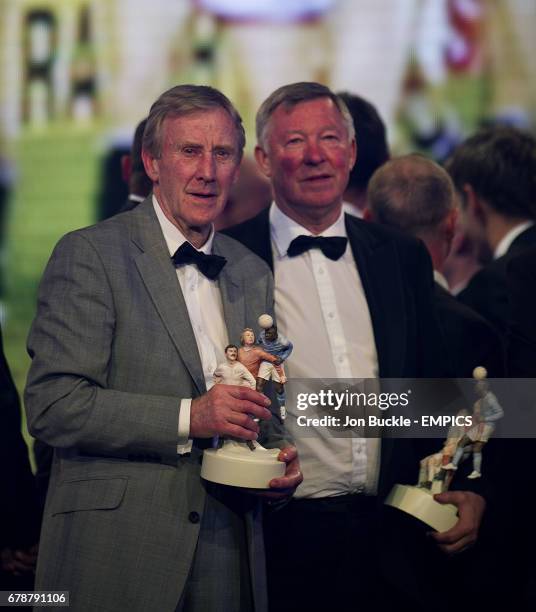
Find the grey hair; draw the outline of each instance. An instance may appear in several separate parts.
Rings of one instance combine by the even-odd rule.
[[[151,107],[143,136],[143,148],[156,158],[160,158],[162,146],[162,124],[167,117],[177,117],[203,111],[208,111],[220,108],[226,111],[234,122],[237,134],[239,153],[240,158],[245,145],[245,133],[241,117],[228,98],[218,90],[209,86],[191,85],[186,84],[176,86],[161,94]]]
[[[322,98],[329,98],[335,105],[341,114],[347,131],[349,140],[352,141],[355,137],[355,131],[352,117],[344,101],[327,87],[321,84],[314,82],[299,82],[280,87],[276,90],[263,102],[258,111],[256,117],[256,130],[257,142],[261,147],[265,147],[266,130],[269,123],[270,118],[277,108],[282,105],[287,109],[291,109],[299,103]]]
[[[384,164],[374,173],[369,183],[367,194],[367,203],[375,221],[415,234],[430,231],[436,228],[456,206],[455,189],[452,181],[447,172],[436,163],[419,154],[411,154],[392,159]]]

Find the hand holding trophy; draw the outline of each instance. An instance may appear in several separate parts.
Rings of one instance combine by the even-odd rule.
[[[278,459],[279,449],[267,449],[256,442],[226,438],[220,448],[215,448],[204,451],[201,475],[204,479],[226,485],[249,488],[268,489],[271,480],[285,475],[286,464]],[[265,363],[276,368],[282,361],[277,357],[255,345],[255,336],[252,328],[246,328],[242,333],[241,339],[242,349],[230,344],[225,349],[226,361],[218,365],[214,373],[215,384],[246,386],[261,392],[263,387],[259,388],[258,380],[258,371]],[[272,318],[265,314],[259,317],[259,326],[275,327]]]
[[[474,368],[473,377],[476,381],[476,389],[479,396],[473,407],[472,423],[470,427],[458,426],[451,427],[442,450],[421,460],[417,486],[395,485],[386,499],[386,504],[397,508],[419,519],[437,531],[442,532],[450,529],[458,522],[457,507],[451,504],[441,504],[433,499],[435,494],[446,492],[460,463],[472,454],[473,458],[473,469],[467,478],[472,479],[481,478],[482,448],[495,430],[495,421],[501,419],[504,413],[496,397],[491,391],[486,380],[488,371],[481,366]],[[463,409],[456,416],[468,417],[468,412]]]

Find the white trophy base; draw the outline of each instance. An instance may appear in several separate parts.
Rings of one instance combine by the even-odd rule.
[[[448,504],[441,504],[433,499],[433,493],[425,489],[413,486],[401,485],[397,484],[393,488],[385,500],[385,504],[389,505],[405,512],[417,518],[439,532],[447,531],[455,525],[458,520],[456,505]]]
[[[279,449],[266,449],[255,442],[255,451],[250,450],[246,443],[237,442],[232,440],[225,440],[222,448],[204,450],[201,472],[201,477],[209,481],[230,486],[263,489],[268,489],[270,480],[283,476],[286,470],[286,463],[277,460]]]

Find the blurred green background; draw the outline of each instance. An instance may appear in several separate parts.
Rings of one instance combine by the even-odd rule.
[[[95,192],[97,184],[98,163],[100,156],[96,144],[99,134],[95,129],[73,129],[72,125],[47,126],[46,131],[29,131],[18,140],[13,156],[17,170],[16,179],[9,208],[6,279],[7,283],[6,300],[6,320],[3,327],[6,355],[19,392],[23,392],[29,361],[25,348],[26,339],[35,310],[38,283],[45,265],[55,244],[62,235],[71,230],[90,224],[95,218]]]

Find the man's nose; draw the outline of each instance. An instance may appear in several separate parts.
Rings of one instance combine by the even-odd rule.
[[[309,164],[314,165],[320,164],[325,158],[323,150],[321,144],[315,140],[309,140],[306,145],[304,157],[304,161]]]
[[[210,151],[208,151],[203,153],[200,157],[197,169],[197,178],[206,182],[210,182],[215,180],[216,169],[216,165],[214,157]]]

